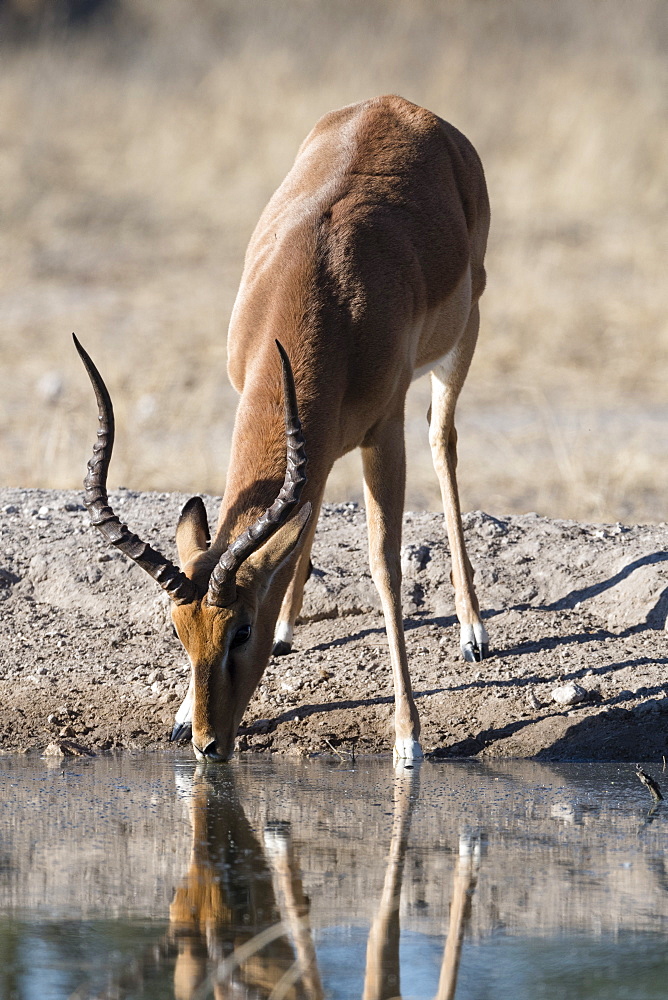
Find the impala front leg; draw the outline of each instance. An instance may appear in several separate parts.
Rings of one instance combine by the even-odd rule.
[[[311,548],[317,525],[322,493],[317,502],[313,504],[313,513],[310,521],[304,533],[304,540],[300,544],[300,549],[293,575],[282,602],[274,634],[274,644],[272,652],[275,656],[287,655],[292,651],[292,647],[295,621],[302,607],[304,587],[310,575],[312,568],[310,557]]]
[[[191,666],[189,685],[186,695],[181,705],[176,714],[174,726],[169,741],[176,742],[190,741],[192,737],[192,716],[194,701],[194,678]]]
[[[395,703],[395,757],[412,759],[423,756],[419,741],[420,721],[413,698],[405,645],[401,599],[401,576],[400,554],[405,478],[405,456],[403,410],[400,416],[391,418],[375,429],[362,447],[366,511],[368,531],[371,574],[380,596],[385,620],[393,676]]]

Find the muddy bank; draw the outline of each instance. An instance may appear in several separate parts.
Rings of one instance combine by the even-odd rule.
[[[465,516],[466,539],[492,644],[490,659],[479,665],[461,660],[442,516],[407,512],[404,533],[404,610],[412,676],[422,721],[424,750],[442,756],[514,756],[546,759],[659,760],[668,752],[668,652],[664,627],[668,610],[668,528],[664,525],[591,525],[527,515],[497,518],[476,511]],[[57,738],[93,750],[166,746],[173,716],[185,692],[188,674],[185,656],[172,632],[167,599],[145,573],[108,548],[89,522],[78,492],[0,489],[0,750],[42,751]],[[388,752],[392,741],[392,687],[379,602],[368,569],[363,511],[353,504],[324,508],[313,552],[315,571],[308,586],[293,654],[272,661],[244,719],[238,749],[303,755],[355,747],[358,753]],[[173,555],[173,532],[184,495],[117,491],[111,501],[136,532]],[[582,702],[565,706],[553,700],[555,688],[578,684]],[[206,497],[207,509],[215,520],[218,499]]]

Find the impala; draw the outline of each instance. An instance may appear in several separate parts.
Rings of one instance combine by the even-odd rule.
[[[82,348],[78,348],[95,388],[100,420],[98,440],[85,482],[85,501],[92,519],[110,541],[155,577],[171,598],[173,623],[193,665],[188,693],[176,716],[173,739],[190,734],[197,758],[224,760],[232,755],[237,727],[272,653],[289,653],[310,565],[310,550],[327,477],[336,459],[358,446],[362,452],[371,570],[384,612],[395,693],[395,754],[401,758],[421,757],[419,719],[411,689],[402,620],[400,550],[405,478],[404,403],[410,382],[430,370],[432,379],[429,440],[443,499],[462,652],[467,661],[482,659],[488,647],[465,547],[456,479],[455,406],[473,355],[479,324],[478,302],[485,285],[484,259],[490,210],[482,167],[474,148],[460,132],[433,114],[398,97],[388,95],[325,114],[302,144],[294,165],[266,207],[251,238],[228,333],[228,372],[240,396],[225,490],[215,534],[211,540],[202,499],[194,497],[184,507],[176,532],[180,569],[129,532],[108,506],[106,478],[113,440],[113,411],[104,383]]]

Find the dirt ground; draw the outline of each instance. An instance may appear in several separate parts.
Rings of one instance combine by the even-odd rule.
[[[668,658],[665,627],[668,604],[668,526],[593,525],[547,519],[533,514],[496,518],[478,511],[465,515],[465,535],[491,640],[490,659],[475,665],[461,659],[449,572],[449,558],[442,517],[431,513],[406,513],[404,533],[404,602],[406,635],[425,751],[436,756],[510,756],[557,760],[659,760],[668,753]],[[41,751],[58,740],[91,750],[167,748],[175,711],[185,693],[188,671],[185,655],[172,631],[166,598],[149,577],[107,545],[89,523],[78,492],[5,489],[0,491],[0,751]],[[392,686],[382,618],[368,568],[364,511],[348,503],[323,509],[313,554],[315,570],[309,582],[293,654],[272,660],[245,716],[238,749],[302,755],[333,752],[388,753],[392,745]],[[134,530],[169,554],[174,554],[173,533],[184,495],[116,491],[111,503]],[[584,689],[583,702],[565,707],[552,698],[556,688],[572,683]],[[212,517],[218,499],[204,498]]]

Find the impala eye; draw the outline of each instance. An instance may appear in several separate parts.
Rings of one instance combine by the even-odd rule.
[[[247,624],[238,628],[232,639],[231,646],[233,648],[237,647],[247,642],[251,635],[251,626]]]

